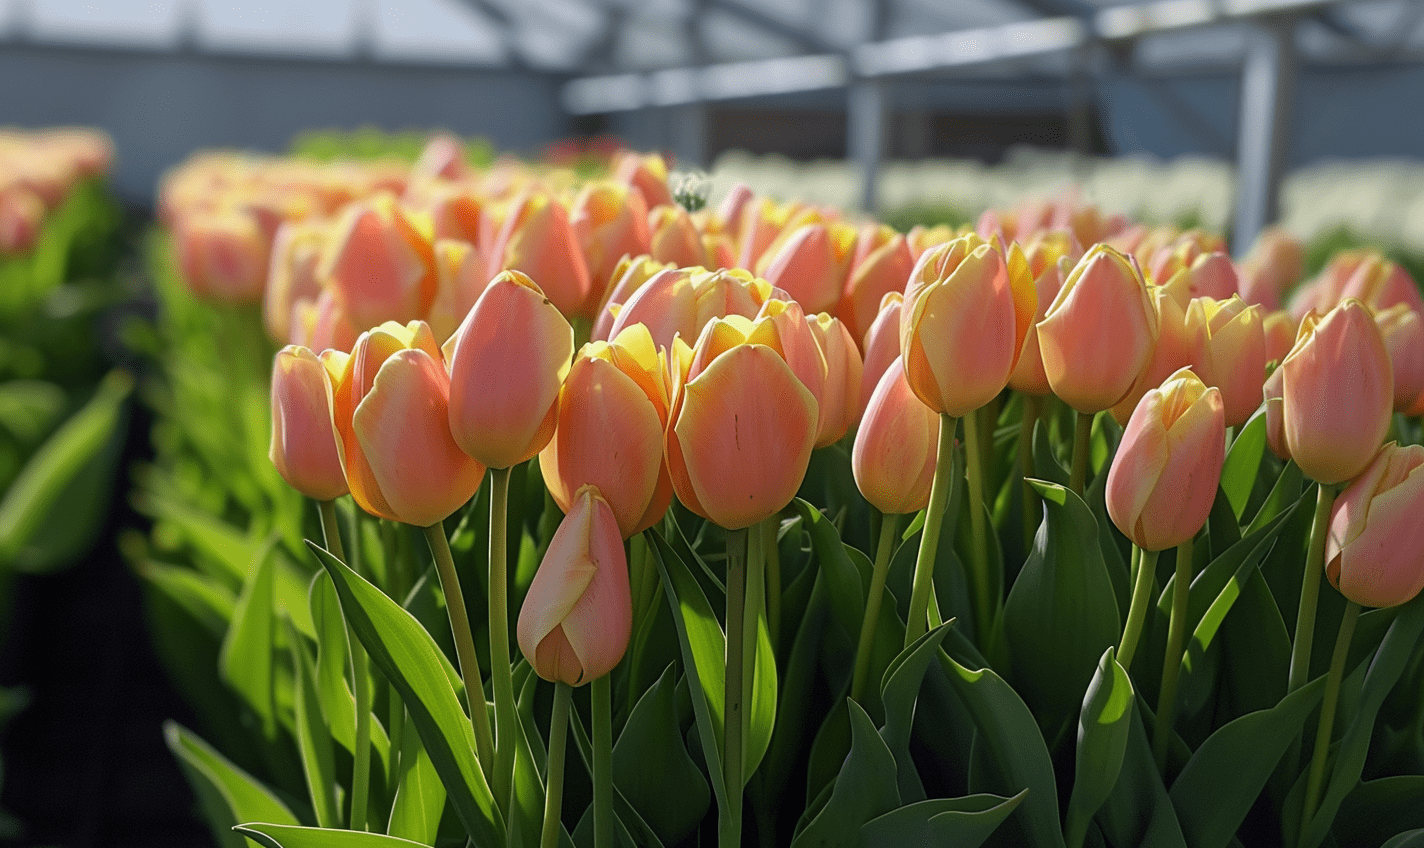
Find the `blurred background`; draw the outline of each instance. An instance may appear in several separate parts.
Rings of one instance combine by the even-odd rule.
[[[1336,239],[1373,242],[1401,255],[1424,256],[1424,0],[1162,0],[1146,3],[1091,0],[283,0],[0,0],[0,126],[88,125],[108,131],[118,152],[111,182],[128,212],[110,233],[136,267],[160,175],[202,147],[282,151],[313,129],[410,131],[415,149],[432,128],[487,141],[489,152],[560,157],[621,143],[670,155],[675,167],[710,173],[713,203],[737,180],[765,194],[868,210],[899,226],[926,220],[970,221],[983,209],[1062,191],[1148,221],[1198,224],[1226,232],[1237,256],[1273,221],[1327,253]],[[138,582],[111,540],[94,555],[61,575],[16,583],[12,619],[0,622],[0,695],[23,687],[23,700],[0,697],[4,781],[0,789],[0,845],[204,845],[210,838],[158,729],[163,719],[191,720],[149,645]],[[120,441],[125,464],[152,454],[142,410]],[[100,536],[109,541],[145,520],[118,502]]]

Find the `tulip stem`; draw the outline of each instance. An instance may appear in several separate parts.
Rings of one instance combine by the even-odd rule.
[[[743,713],[742,684],[744,657],[744,633],[743,622],[745,614],[748,532],[744,529],[726,531],[727,570],[726,595],[726,644],[724,689],[723,782],[726,796],[727,808],[719,818],[719,848],[736,848],[740,845],[742,824]]]
[[[1323,787],[1326,763],[1336,710],[1350,645],[1361,608],[1359,604],[1348,600],[1343,614],[1328,674],[1317,733],[1310,766],[1300,832],[1304,834],[1315,814]]]
[[[341,537],[335,501],[331,500],[317,501],[326,550],[339,560],[346,562],[343,542]]]
[[[1090,413],[1076,412],[1073,450],[1071,460],[1070,489],[1081,498],[1085,489],[1091,446],[1091,432],[1094,415]]]
[[[766,608],[769,636],[773,653],[777,650],[779,638],[782,588],[778,539],[780,520],[778,516],[771,516],[760,524],[761,532],[762,555],[765,564]]]
[[[859,702],[863,695],[869,672],[870,659],[892,553],[900,516],[892,512],[883,516],[868,596],[857,648],[851,693],[851,698]]]
[[[940,417],[936,465],[913,577],[909,613],[907,621],[904,646],[908,647],[924,634],[926,630],[930,591],[946,502],[955,482],[952,478],[952,459],[957,418],[941,412]]]
[[[365,653],[351,625],[346,623],[352,670],[352,682],[355,716],[351,804],[347,827],[352,830],[365,830],[369,782],[370,760],[369,731],[371,698],[365,664]],[[326,550],[339,560],[345,563],[345,554],[334,500],[317,501]]]
[[[1042,401],[1037,395],[1022,393],[1022,417],[1017,454],[1018,474],[1022,500],[1022,524],[1025,552],[1031,551],[1038,523],[1038,513],[1039,503],[1037,495],[1027,481],[1033,474],[1033,458],[1032,443],[1034,430],[1038,420]]]
[[[496,798],[507,804],[514,769],[516,714],[510,658],[508,623],[507,508],[510,468],[491,468],[491,505],[490,509],[488,617],[492,692],[495,710],[495,732],[494,747],[495,763],[494,790]]]
[[[1318,487],[1317,502],[1313,520],[1306,563],[1303,571],[1301,589],[1288,676],[1288,692],[1294,692],[1308,681],[1317,603],[1323,572],[1324,551],[1330,515],[1336,495],[1335,487],[1320,483]]]
[[[994,614],[994,600],[990,581],[988,535],[992,530],[986,526],[984,471],[984,455],[981,444],[982,439],[981,426],[989,411],[985,408],[974,412],[965,422],[965,444],[972,550],[968,571],[971,584],[979,645],[990,645]]]
[[[1189,538],[1177,547],[1171,611],[1167,646],[1164,655],[1153,740],[1153,753],[1159,771],[1165,771],[1167,752],[1176,705],[1176,693],[1182,658],[1190,585],[1192,574],[1193,540]]]
[[[546,798],[540,844],[541,848],[558,848],[561,828],[561,811],[568,722],[572,689],[568,684],[557,682],[555,686],[555,694],[550,723],[546,781]]]
[[[1154,583],[1156,562],[1158,555],[1158,551],[1146,551],[1134,545],[1133,556],[1136,566],[1134,586],[1127,621],[1117,654],[1119,662],[1124,669],[1129,669],[1141,636],[1150,601],[1151,590]]]
[[[476,744],[476,754],[488,779],[493,762],[494,745],[484,698],[484,693],[477,655],[458,576],[442,525],[438,523],[423,529],[435,562],[451,625],[460,671],[466,692]]]
[[[612,800],[613,791],[612,760],[611,679],[606,674],[590,681],[590,694],[592,713],[592,744],[594,848],[612,848],[614,844]]]

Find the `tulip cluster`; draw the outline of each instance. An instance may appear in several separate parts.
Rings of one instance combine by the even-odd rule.
[[[79,128],[68,128],[31,132],[9,129],[0,131],[0,254],[19,253],[33,246],[46,216],[78,182],[105,174],[113,158],[113,143],[101,131]]]

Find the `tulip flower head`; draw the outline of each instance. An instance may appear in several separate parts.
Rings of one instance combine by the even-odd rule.
[[[845,325],[840,321],[822,312],[814,316],[806,316],[807,323],[826,363],[826,374],[823,391],[818,395],[820,410],[816,447],[825,447],[839,441],[859,419],[862,401],[860,396],[863,366],[859,350]]]
[[[718,317],[740,315],[750,319],[756,316],[769,299],[791,300],[788,295],[742,269],[708,271],[700,267],[671,269],[655,273],[629,296],[612,322],[608,337],[615,337],[626,327],[639,323],[646,324],[657,347],[671,349],[674,338],[697,339],[708,322]]]
[[[612,509],[594,486],[584,486],[577,492],[570,509],[559,526],[534,577],[519,614],[516,631],[519,647],[536,673],[546,680],[577,686],[608,674],[621,660],[631,636],[632,605],[627,565],[621,537]]]
[[[1128,422],[1107,478],[1106,502],[1109,515],[1120,531],[1145,551],[1158,551],[1173,547],[1193,537],[1206,523],[1217,491],[1225,453],[1224,409],[1219,389],[1207,386],[1189,369],[1183,369],[1143,397]]]
[[[278,352],[274,361],[271,390],[272,428],[269,457],[283,478],[297,491],[315,500],[328,501],[347,494],[348,488],[334,436],[328,399],[329,377],[321,359],[306,347],[288,346]]]
[[[1424,523],[1418,519],[1424,507],[1424,447],[1415,444],[1403,448],[1392,442],[1383,447],[1360,476],[1340,493],[1333,504],[1325,552],[1326,579],[1349,600],[1367,607],[1387,607],[1406,603],[1424,589]]]
[[[1414,409],[1424,403],[1424,318],[1405,302],[1396,304],[1375,314],[1375,318],[1390,356],[1394,377],[1394,410],[1413,415]]]
[[[915,396],[904,378],[903,361],[897,357],[883,374],[872,395],[856,435],[852,455],[852,469],[858,488],[869,503],[885,514],[916,513],[927,505],[936,465],[940,418]]]
[[[1190,301],[1186,315],[1189,332],[1198,339],[1201,350],[1193,366],[1205,383],[1221,390],[1228,426],[1238,426],[1245,423],[1260,405],[1268,360],[1261,307],[1248,304],[1233,294],[1227,301],[1201,296]]]
[[[358,327],[373,327],[385,321],[405,322],[424,318],[436,294],[437,282],[431,236],[389,195],[383,194],[349,206],[334,226],[316,274],[322,283],[333,291],[342,312]]]

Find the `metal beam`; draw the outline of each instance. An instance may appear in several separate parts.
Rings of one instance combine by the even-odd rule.
[[[860,80],[848,88],[848,155],[860,172],[859,204],[863,212],[874,213],[877,208],[877,177],[884,150],[887,106],[885,92],[886,82],[881,80]]]
[[[1295,71],[1294,18],[1261,20],[1253,29],[1242,74],[1241,112],[1237,162],[1237,200],[1232,245],[1235,254],[1244,254],[1261,230],[1277,218],[1279,191],[1284,171]]]
[[[766,33],[789,42],[806,52],[833,52],[838,48],[816,35],[752,6],[745,5],[737,0],[707,0],[706,9],[720,11],[755,27]]]

